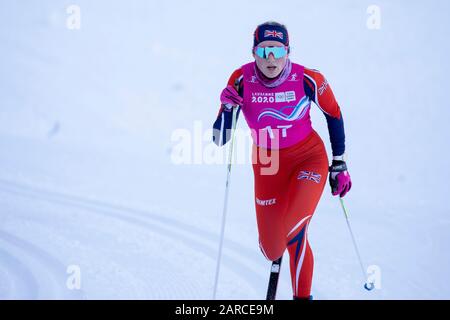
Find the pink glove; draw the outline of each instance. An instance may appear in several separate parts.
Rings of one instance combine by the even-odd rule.
[[[342,199],[351,188],[352,184],[350,176],[347,170],[346,162],[339,160],[333,160],[332,164],[329,168],[330,175],[329,177],[329,181],[332,191],[333,196],[339,195]]]
[[[242,106],[243,102],[243,98],[239,96],[238,92],[236,90],[233,86],[229,85],[222,91],[220,98],[221,102],[225,107],[225,108],[230,109],[234,106],[238,106],[236,105]]]

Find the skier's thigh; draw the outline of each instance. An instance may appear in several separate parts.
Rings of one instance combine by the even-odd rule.
[[[273,261],[279,258],[284,252],[286,245],[283,220],[281,216],[282,209],[284,206],[275,204],[271,207],[260,207],[257,204],[257,219],[260,247],[267,259]]]
[[[321,166],[315,167],[308,167],[305,169],[300,169],[293,179],[291,181],[289,191],[289,199],[286,211],[285,229],[286,235],[292,232],[301,221],[305,218],[313,215],[323,192],[327,177],[327,167]]]

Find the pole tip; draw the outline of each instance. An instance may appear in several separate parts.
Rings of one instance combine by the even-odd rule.
[[[366,283],[364,284],[364,288],[369,291],[373,290],[374,289],[374,285],[372,281],[371,283]]]

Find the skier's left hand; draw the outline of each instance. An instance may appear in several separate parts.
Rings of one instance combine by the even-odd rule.
[[[329,181],[332,191],[332,196],[340,195],[341,198],[345,196],[348,191],[350,191],[352,184],[350,176],[347,170],[347,167],[345,161],[339,160],[332,160],[332,164],[329,168],[330,175],[329,176]]]

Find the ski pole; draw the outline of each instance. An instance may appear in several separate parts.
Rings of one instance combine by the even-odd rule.
[[[225,223],[227,210],[228,198],[230,183],[231,175],[231,171],[233,152],[234,143],[235,137],[235,133],[237,118],[237,107],[233,107],[232,113],[232,117],[231,136],[230,149],[229,153],[227,169],[227,175],[225,192],[224,205],[223,209],[221,230],[218,254],[215,277],[213,296],[214,301],[216,297],[220,268],[221,260],[223,243],[225,227]]]
[[[344,213],[346,220],[347,225],[351,236],[354,248],[358,258],[361,269],[363,275],[364,283],[364,288],[369,291],[373,289],[374,288],[374,284],[373,282],[369,283],[367,283],[366,273],[363,264],[360,253],[357,246],[354,235],[351,228],[348,215],[342,198],[340,197],[339,196],[340,203]]]

